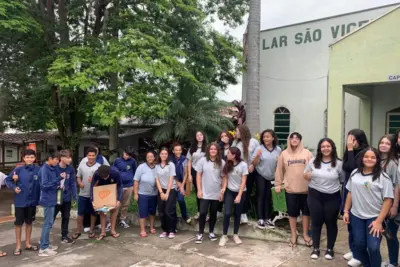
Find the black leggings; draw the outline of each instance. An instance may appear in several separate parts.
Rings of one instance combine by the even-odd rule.
[[[236,198],[238,194],[238,192],[234,192],[228,189],[227,188],[225,194],[224,198],[224,202],[225,210],[224,211],[223,232],[224,235],[227,235],[228,230],[230,222],[230,218],[232,214],[232,210],[234,209],[234,234],[238,234],[240,223],[241,215],[244,203],[245,203],[246,196],[246,192],[243,192],[240,203],[237,204],[233,202]]]
[[[214,232],[214,228],[217,220],[217,213],[219,202],[218,200],[211,200],[201,199],[200,202],[200,207],[199,228],[199,233],[203,235],[205,227],[206,221],[206,217],[209,211],[210,216],[209,223],[209,233],[213,233]]]
[[[198,212],[200,212],[200,200],[197,196],[198,189],[197,186],[197,173],[196,171],[192,166],[191,170],[191,174],[193,179],[193,183],[196,195],[197,209]]]
[[[341,191],[331,194],[322,193],[312,188],[309,188],[308,197],[308,204],[311,215],[312,221],[312,236],[314,247],[315,248],[319,249],[320,243],[321,232],[323,224],[325,223],[327,231],[327,248],[333,250],[336,240],[338,232],[337,217],[339,213],[341,201],[340,192]]]
[[[176,215],[176,194],[174,189],[171,189],[168,197],[167,201],[161,200],[160,194],[159,193],[157,197],[158,211],[161,222],[161,227],[163,230],[163,232],[171,233],[175,233],[176,231],[177,218]],[[167,189],[163,189],[163,192],[166,193]]]
[[[242,212],[243,214],[247,214],[251,208],[251,196],[254,183],[255,183],[256,171],[254,170],[253,172],[248,174],[246,182],[247,195],[245,201]]]
[[[265,179],[265,178],[256,172],[256,181],[257,203],[257,214],[258,220],[266,220],[270,219],[270,214],[271,188],[272,186],[270,181]]]

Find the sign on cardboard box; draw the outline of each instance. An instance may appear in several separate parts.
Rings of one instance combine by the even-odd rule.
[[[108,210],[115,208],[116,206],[117,199],[116,194],[117,196],[117,191],[116,184],[112,184],[108,185],[98,186],[93,187],[93,205],[95,209],[95,210],[105,208],[110,209]]]

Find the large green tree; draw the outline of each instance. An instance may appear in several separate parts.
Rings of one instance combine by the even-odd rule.
[[[37,1],[23,0],[18,1],[0,0],[0,44],[3,48],[0,52],[0,69],[1,89],[7,99],[7,117],[20,130],[45,129],[55,124],[65,147],[76,148],[85,124],[109,126],[111,150],[117,146],[118,120],[123,117],[134,117],[145,120],[162,118],[169,119],[172,100],[178,92],[185,93],[187,88],[201,97],[199,102],[214,98],[216,90],[224,90],[228,84],[237,82],[235,78],[241,67],[238,58],[238,44],[231,36],[218,34],[211,28],[210,17],[215,16],[231,25],[239,24],[248,4],[243,0],[216,0],[212,1],[180,0],[42,0]],[[29,25],[26,21],[34,21],[28,30]],[[3,10],[14,11],[10,13]]]

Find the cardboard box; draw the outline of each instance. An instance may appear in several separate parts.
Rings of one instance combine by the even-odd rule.
[[[117,185],[115,184],[111,184],[109,185],[97,186],[93,187],[93,205],[95,210],[106,208],[106,209],[110,210],[116,207],[117,199]]]

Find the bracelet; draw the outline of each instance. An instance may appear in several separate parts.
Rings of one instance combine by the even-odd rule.
[[[344,213],[349,213],[349,211],[348,210],[344,210]]]

